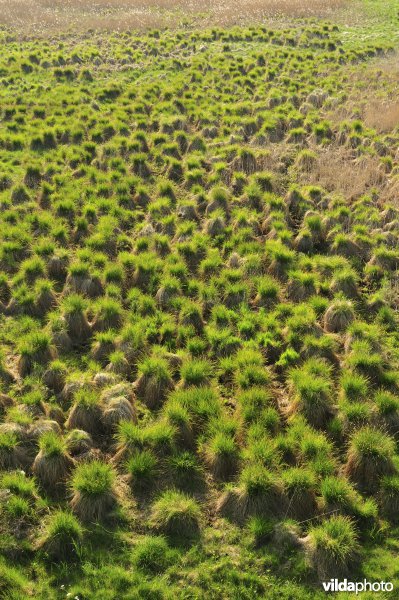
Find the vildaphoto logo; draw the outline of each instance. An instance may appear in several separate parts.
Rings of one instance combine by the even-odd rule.
[[[371,592],[382,592],[380,591],[392,592],[394,587],[392,583],[383,581],[374,582],[370,582],[365,579],[362,581],[353,582],[346,579],[340,580],[336,579],[332,579],[322,583],[325,592],[353,592],[357,594],[368,591]]]

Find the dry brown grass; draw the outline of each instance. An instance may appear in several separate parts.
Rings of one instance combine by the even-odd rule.
[[[362,116],[367,126],[371,127],[382,133],[391,132],[399,127],[399,101],[397,93],[399,82],[399,67],[397,53],[388,58],[377,62],[368,79],[372,81],[370,93],[366,96]]]
[[[320,186],[330,192],[341,194],[348,199],[355,199],[364,194],[369,190],[373,188],[384,189],[388,182],[381,169],[378,157],[366,155],[354,159],[351,151],[342,147],[330,148],[325,151],[319,152],[315,163],[311,170],[303,175],[303,182],[309,184]]]
[[[399,127],[399,103],[397,91],[399,83],[399,71],[398,54],[395,53],[386,58],[374,60],[369,64],[361,66],[356,71],[350,74],[350,82],[351,88],[346,102],[326,116],[338,124],[341,120],[352,119],[357,113],[367,126],[374,129],[381,134],[391,132]]]
[[[325,117],[338,127],[344,121],[351,121],[360,118],[366,126],[375,130],[383,136],[399,130],[399,103],[397,91],[399,80],[399,71],[398,56],[395,52],[388,57],[375,59],[370,64],[358,65],[356,71],[350,72],[347,90],[348,94],[345,102],[326,112]],[[391,172],[385,171],[379,156],[368,154],[358,157],[348,147],[336,145],[321,151],[313,147],[318,158],[310,173],[304,173],[302,177],[311,183],[322,186],[329,191],[335,191],[353,199],[375,188],[379,190],[380,202],[393,202],[396,206],[399,190],[399,182],[395,168]],[[393,164],[397,164],[397,155]]]
[[[374,101],[365,109],[364,119],[366,124],[381,133],[386,133],[391,131],[398,127],[399,127],[399,101]]]
[[[281,16],[290,17],[328,17],[346,4],[348,0],[224,0],[217,2],[210,0],[147,0],[146,2],[135,0],[0,0],[0,24],[30,34],[61,32],[73,29],[86,30],[90,28],[112,30],[124,30],[128,29],[170,26],[177,26],[187,23],[209,25],[231,25],[277,18]]]

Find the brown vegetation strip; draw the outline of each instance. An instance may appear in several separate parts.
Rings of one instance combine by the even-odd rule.
[[[134,0],[0,0],[0,25],[15,28],[28,34],[80,29],[95,28],[113,30],[169,26],[178,26],[188,21],[210,25],[232,25],[282,16],[299,17],[329,17],[332,13],[346,4],[346,0],[232,0],[224,0],[220,2],[213,2],[209,0],[149,0],[145,2]]]

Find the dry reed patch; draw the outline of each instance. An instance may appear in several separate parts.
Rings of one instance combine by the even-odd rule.
[[[367,106],[364,112],[364,120],[367,126],[371,127],[382,133],[386,133],[398,128],[399,126],[399,100],[393,101],[387,99],[382,101],[374,101]]]
[[[376,61],[373,69],[366,72],[367,80],[371,82],[363,104],[362,116],[366,125],[375,129],[380,133],[387,133],[399,128],[399,101],[397,93],[397,89],[399,82],[399,72],[398,55],[395,53],[387,58]]]
[[[390,178],[382,193],[380,197],[380,203],[383,204],[391,203],[395,206],[398,207],[399,189],[399,182],[398,178],[394,179],[395,178]]]
[[[345,120],[352,120],[354,115],[358,115],[367,127],[373,129],[378,133],[382,134],[392,132],[399,127],[399,101],[391,94],[382,95],[374,89],[368,89],[361,92],[362,98],[360,102],[355,96],[349,97],[345,104],[335,111],[327,116],[335,123]],[[382,90],[384,85],[381,85]]]
[[[167,24],[164,14],[152,14],[149,7],[130,6],[117,0],[99,0],[95,3],[85,2],[81,0],[68,0],[61,2],[50,3],[45,0],[15,0],[11,3],[7,0],[0,0],[0,25],[4,25],[27,35],[42,35],[73,30],[83,31],[89,29],[118,30],[124,30],[133,28],[140,29],[163,26]]]
[[[93,3],[89,0],[27,0],[0,0],[0,25],[5,25],[28,34],[41,34],[72,29],[86,30],[90,28],[112,30],[142,29],[167,26],[174,27],[181,25],[188,20],[205,26],[216,25],[226,26],[282,17],[314,17],[327,18],[347,4],[347,0],[253,0],[249,2],[242,0],[224,0],[216,3],[209,0],[149,0],[145,2],[134,0],[97,0]]]
[[[227,0],[217,3],[207,3],[212,5],[211,12],[213,17],[218,17],[220,24],[232,24],[254,18],[259,19],[282,16],[295,17],[327,17],[346,4],[345,0],[313,0],[309,1],[301,0],[254,0],[250,1],[244,0]]]
[[[346,88],[347,98],[344,103],[337,106],[326,115],[331,120],[336,123],[359,116],[366,126],[374,129],[380,133],[387,133],[399,127],[399,103],[397,91],[399,80],[399,71],[398,54],[395,52],[387,57],[373,60],[371,64],[357,65],[356,71],[348,72],[348,84]]]
[[[367,155],[355,158],[354,159],[351,151],[340,147],[328,149],[319,153],[314,165],[311,170],[303,175],[303,183],[321,186],[328,191],[342,194],[349,200],[357,198],[373,188],[383,189],[387,184],[387,179],[381,171],[379,158]]]

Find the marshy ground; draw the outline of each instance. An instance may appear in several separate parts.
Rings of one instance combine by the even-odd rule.
[[[93,3],[0,2],[0,331],[0,597],[8,600],[39,599],[311,599],[324,597],[321,582],[330,578],[392,582],[398,589],[399,427],[398,247],[399,206],[398,2],[301,2],[199,3]]]

